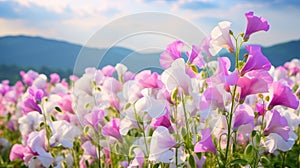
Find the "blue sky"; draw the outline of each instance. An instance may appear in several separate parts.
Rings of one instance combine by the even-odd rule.
[[[0,36],[13,35],[24,35],[39,36],[67,41],[80,44],[87,44],[96,47],[109,47],[104,41],[116,33],[109,34],[99,43],[88,42],[90,38],[104,26],[108,25],[112,22],[125,16],[141,12],[150,11],[161,12],[171,14],[183,18],[198,27],[204,34],[208,35],[213,27],[220,21],[227,20],[232,22],[232,30],[239,33],[245,31],[246,21],[244,15],[245,12],[254,11],[256,15],[262,16],[268,20],[270,24],[270,31],[266,33],[260,32],[253,36],[250,40],[251,43],[258,43],[264,46],[268,46],[283,42],[300,39],[300,24],[299,20],[300,14],[300,1],[296,0],[264,0],[266,1],[254,0],[250,1],[244,0],[225,0],[221,1],[213,0],[202,0],[198,1],[180,0],[155,1],[149,0],[125,0],[121,1],[101,0],[89,0],[85,1],[81,0],[0,0]],[[152,43],[156,43],[160,37],[141,36],[126,40],[117,44],[134,49],[138,49]],[[170,20],[156,23],[161,26],[170,30],[179,29],[178,25]],[[114,31],[121,31],[132,28],[133,24],[129,24],[115,29]],[[160,41],[160,45],[166,46],[170,39]],[[147,25],[147,19],[142,19],[137,22]],[[187,28],[180,30],[181,33],[188,32]],[[199,37],[199,44],[202,38]],[[142,42],[144,46],[139,46]]]

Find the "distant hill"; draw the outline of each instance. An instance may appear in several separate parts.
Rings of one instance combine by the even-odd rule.
[[[80,45],[74,44],[68,42],[42,38],[43,37],[19,36],[5,36],[0,38],[0,65],[32,68],[39,69],[54,69],[57,71],[71,72],[75,71],[75,74],[79,75],[84,72],[84,68],[92,65],[100,68],[109,64],[114,65],[120,62],[128,66],[131,71],[136,72],[141,70],[144,68],[149,68],[152,70],[161,71],[159,64],[159,57],[160,53],[142,54],[126,48],[118,47],[113,47],[109,49],[101,48],[103,49],[93,48],[84,48]],[[300,40],[296,41],[293,41],[262,48],[263,53],[267,56],[273,65],[278,66],[294,58],[300,58]],[[233,56],[229,54],[224,54],[226,55],[233,60]],[[245,50],[241,50],[241,55],[245,54]],[[5,67],[0,70],[5,72]]]

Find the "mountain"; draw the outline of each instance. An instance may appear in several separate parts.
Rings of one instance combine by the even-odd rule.
[[[34,68],[38,69],[42,67],[52,69],[65,71],[69,70],[75,74],[79,75],[83,73],[85,68],[91,66],[98,67],[100,68],[106,65],[115,65],[120,62],[128,66],[131,71],[136,72],[146,68],[157,71],[161,71],[159,64],[159,57],[160,53],[142,54],[126,48],[118,47],[113,47],[108,49],[104,48],[91,48],[87,47],[81,48],[83,46],[63,41],[48,39],[40,37],[22,36],[5,36],[0,38],[0,65],[12,65],[22,67]],[[269,59],[273,65],[278,66],[294,58],[300,58],[300,40],[288,42],[268,47],[263,47],[262,51]],[[233,56],[229,54],[224,54],[233,60]],[[245,49],[242,49],[241,54],[246,53]]]

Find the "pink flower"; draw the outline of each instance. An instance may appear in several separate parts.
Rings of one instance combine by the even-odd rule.
[[[31,86],[33,82],[39,75],[37,72],[30,70],[26,73],[23,71],[20,72],[21,78],[22,76],[23,81],[27,86]]]
[[[271,101],[268,106],[268,109],[272,109],[273,107],[277,105],[281,105],[295,109],[297,109],[299,104],[299,100],[298,99],[293,93],[291,89],[287,86],[286,86],[279,82],[274,82],[272,86],[273,90],[273,96]]]
[[[287,119],[285,117],[281,116],[277,110],[271,110],[273,111],[268,111],[265,116],[266,123],[266,127],[264,130],[264,134],[266,134],[266,135],[271,133],[275,133],[279,135],[286,141],[288,141],[289,137],[290,128],[289,128]]]
[[[261,17],[254,16],[254,12],[247,12],[249,13],[245,13],[245,15],[247,19],[247,26],[246,31],[244,37],[244,41],[248,41],[249,38],[251,34],[256,32],[264,30],[264,31],[268,31],[269,29],[269,24],[267,20]]]
[[[266,112],[266,105],[265,104],[257,103],[256,106],[256,113],[257,111],[259,115],[264,115]]]
[[[60,82],[60,77],[57,73],[54,73],[50,74],[50,82],[51,84],[55,84]]]
[[[105,76],[110,77],[112,77],[114,72],[115,72],[115,67],[111,66],[112,65],[108,65],[102,68],[102,72]]]
[[[271,67],[271,64],[267,58],[263,55],[261,51],[261,47],[257,45],[249,45],[245,47],[249,53],[248,56],[246,64],[244,66],[241,71],[241,75],[243,75],[248,72],[254,70],[264,70],[268,71]]]
[[[135,76],[135,80],[139,82],[144,88],[157,88],[159,87],[159,83],[161,83],[161,81],[159,79],[159,74],[155,72],[153,73],[152,74],[150,70],[146,70],[142,71]]]
[[[184,43],[181,41],[176,41],[168,45],[166,50],[160,55],[160,65],[164,68],[169,68],[175,59],[182,57],[181,56],[181,50],[184,46]]]
[[[214,144],[212,140],[210,129],[211,128],[208,128],[201,131],[201,140],[195,144],[194,151],[195,153],[202,152],[211,152],[215,154],[217,153],[215,152],[217,152]]]
[[[192,48],[192,49],[191,53],[187,52],[186,53],[187,57],[188,55],[188,62],[191,64],[195,65],[200,68],[203,68],[205,66],[205,62],[203,57],[204,56],[200,55],[201,50],[200,48],[193,45]]]
[[[103,117],[104,119],[104,115],[105,115],[103,110],[94,109],[91,113],[86,114],[84,118],[84,122],[87,126],[88,125],[92,126],[95,131],[98,132],[99,126],[99,124],[103,124],[104,122]]]
[[[169,128],[167,129],[171,132],[174,131],[170,120],[168,116],[169,116],[169,112],[167,110],[166,114],[156,119],[154,119],[154,124],[153,124],[155,128],[156,128],[160,126],[165,126],[163,127]]]
[[[216,74],[206,80],[207,82],[210,86],[222,83],[224,83],[227,85],[234,85],[236,84],[239,77],[238,73],[239,72],[235,71],[229,74],[229,70],[231,65],[229,58],[225,57],[219,57],[218,60],[218,69]]]
[[[119,118],[115,118],[113,119],[102,128],[102,134],[105,136],[110,136],[115,138],[120,141],[122,141],[122,137],[120,133],[120,120]]]
[[[201,43],[199,48],[200,48],[201,53],[200,53],[203,57],[206,56],[207,58],[211,58],[212,56],[209,50],[210,46],[211,36],[207,36],[207,37],[203,39]]]
[[[240,89],[240,100],[243,101],[245,100],[246,96],[253,94],[261,93],[265,93],[268,92],[269,84],[271,82],[272,78],[266,71],[252,71],[250,74],[250,72],[246,75],[242,77],[238,80],[237,85]]]
[[[10,161],[12,161],[16,159],[20,159],[23,160],[26,154],[31,152],[29,147],[21,145],[22,144],[14,144],[10,152]]]

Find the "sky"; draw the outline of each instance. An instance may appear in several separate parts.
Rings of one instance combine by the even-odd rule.
[[[115,46],[121,46],[136,50],[144,50],[148,47],[153,48],[163,48],[174,39],[183,38],[192,43],[200,43],[203,37],[209,35],[210,31],[221,21],[226,20],[232,22],[232,30],[236,33],[240,33],[245,31],[246,21],[244,14],[249,11],[253,11],[257,16],[261,16],[268,20],[270,24],[270,30],[266,33],[261,31],[250,38],[250,43],[260,44],[264,46],[269,46],[280,43],[300,39],[300,1],[296,0],[264,0],[266,1],[254,0],[250,1],[244,0],[201,0],[197,1],[183,0],[169,0],[163,1],[141,0],[124,0],[120,1],[108,0],[21,0],[0,0],[0,36],[15,35],[21,35],[38,36],[65,41],[88,46],[101,48]],[[147,15],[143,15],[144,12],[152,12],[162,14],[158,15],[151,13]]]

